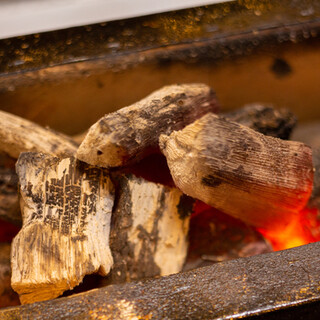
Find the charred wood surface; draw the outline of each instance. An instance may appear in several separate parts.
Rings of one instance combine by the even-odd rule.
[[[187,253],[188,241],[189,218],[193,208],[194,200],[187,197],[175,188],[170,188],[130,175],[114,176],[116,188],[116,201],[112,216],[112,222],[110,238],[110,246],[114,260],[114,266],[104,283],[118,283],[174,273],[181,271]]]
[[[229,261],[170,276],[118,285],[112,285],[69,297],[22,306],[0,310],[0,316],[2,320],[21,319],[43,319],[54,320],[63,318],[74,319],[141,319],[239,319],[245,316],[254,315],[315,301],[320,299],[319,287],[320,275],[320,243],[314,243],[292,249]]]
[[[169,134],[174,130],[179,130],[209,112],[215,112],[219,109],[215,94],[208,86],[201,84],[185,84],[183,85],[177,85],[167,86],[153,93],[144,99],[128,107],[123,108],[116,112],[106,115],[90,128],[89,132],[77,151],[77,157],[81,160],[91,164],[106,167],[115,167],[122,166],[133,160],[136,161],[151,150],[158,150],[158,141],[160,134]]]
[[[0,167],[0,219],[13,223],[17,225],[21,225],[21,214],[18,197],[18,177],[13,169],[10,168]]]
[[[62,134],[46,128],[44,128],[30,121],[0,110],[0,151],[4,151],[14,158],[18,158],[21,152],[41,152],[61,157],[71,156],[74,155],[77,149],[77,144],[70,138]]]
[[[21,201],[21,209],[23,217],[23,227],[17,236],[13,239],[11,256],[12,270],[12,288],[18,292],[22,303],[30,303],[57,297],[66,290],[72,288],[80,283],[85,275],[98,272],[103,275],[108,274],[113,262],[109,246],[109,237],[111,213],[114,197],[113,186],[107,172],[102,169],[86,165],[73,158],[60,159],[39,153],[23,153],[19,158],[16,167],[19,178]]]
[[[235,111],[224,114],[221,115],[230,121],[236,122],[239,124],[244,125],[254,130],[266,135],[287,140],[289,139],[292,131],[296,125],[297,120],[293,113],[286,109],[276,109],[271,105],[267,105],[256,103],[247,105],[242,108]]]
[[[169,136],[161,135],[160,140],[161,148],[166,157],[173,178],[177,187],[185,193],[248,223],[255,226],[265,228],[286,225],[307,203],[311,194],[313,181],[313,169],[311,149],[302,143],[287,141],[266,136],[234,122],[228,121],[213,114],[208,114],[180,131],[175,131]]]

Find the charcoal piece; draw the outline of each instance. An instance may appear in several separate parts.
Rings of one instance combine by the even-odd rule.
[[[111,214],[114,197],[113,185],[106,170],[84,164],[73,158],[66,158],[62,159],[39,153],[22,153],[19,158],[16,167],[19,178],[21,201],[21,210],[23,217],[23,227],[13,241],[11,254],[12,274],[12,287],[19,295],[22,303],[28,303],[55,298],[66,290],[71,289],[80,283],[85,275],[97,272],[103,275],[107,275],[113,262],[109,246],[109,237]]]
[[[207,86],[203,84],[184,84],[178,85],[166,86],[150,95],[142,100],[132,105],[106,115],[90,128],[87,135],[81,144],[77,152],[77,158],[90,164],[105,167],[116,167],[123,166],[131,162],[136,162],[148,153],[158,151],[158,141],[160,134],[169,134],[174,130],[178,130],[191,123],[205,114],[209,112],[216,112],[218,109],[218,104],[214,92]]]
[[[114,179],[116,188],[116,195],[115,208],[113,209],[110,238],[110,246],[114,260],[114,265],[104,284],[118,283],[174,273],[181,271],[187,253],[188,243],[187,239],[190,215],[192,211],[194,201],[181,193],[178,189],[166,187],[162,185],[147,181],[142,178],[138,178],[133,175],[115,175]]]
[[[310,148],[302,143],[283,140],[263,135],[249,128],[227,120],[210,113],[179,131],[175,131],[170,136],[160,135],[160,146],[167,160],[170,171],[176,186],[186,194],[202,201],[253,226],[264,228],[270,228],[286,226],[299,212],[307,203],[311,194],[313,181],[313,174],[312,153]]]
[[[37,152],[41,152],[61,157],[71,156],[75,154],[78,145],[69,137],[62,134],[46,128],[44,128],[30,121],[0,110],[0,150],[5,152],[14,158],[18,158],[20,153],[32,151]]]

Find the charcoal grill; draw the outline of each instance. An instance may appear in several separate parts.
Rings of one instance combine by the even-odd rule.
[[[1,109],[11,112],[69,134],[76,134],[88,127],[98,118],[106,113],[134,102],[161,86],[172,82],[204,82],[215,88],[225,110],[236,108],[245,103],[256,101],[272,102],[277,105],[291,107],[301,121],[320,118],[319,94],[320,2],[315,0],[297,1],[293,0],[265,1],[240,0],[233,2],[69,29],[0,40],[0,93]],[[146,319],[181,318],[235,319],[252,317],[256,319],[317,319],[320,314],[320,285],[319,242],[288,250],[225,262],[193,271],[142,282],[110,286],[73,296],[35,304],[0,310],[0,317],[4,319],[28,318],[37,319],[59,319],[63,317],[78,319],[85,316],[118,318],[123,314],[119,305],[112,306],[115,298],[130,297],[127,302],[137,314]]]

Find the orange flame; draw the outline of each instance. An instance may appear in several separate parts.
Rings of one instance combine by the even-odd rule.
[[[260,232],[265,239],[270,242],[274,251],[277,251],[291,248],[314,242],[320,241],[320,210],[316,208],[305,208],[299,212],[296,217],[292,219],[291,223],[284,228],[283,227],[279,228],[275,224],[274,229],[265,229],[257,228],[257,231]],[[197,201],[194,210],[192,217],[194,217],[208,210],[212,210],[214,215],[215,209],[200,201]]]
[[[282,229],[276,228],[273,230],[257,229],[267,240],[269,240],[272,246],[275,251],[286,249],[318,241],[320,240],[320,213],[318,209],[309,209],[305,208],[297,215],[296,219],[293,219],[291,223],[286,227]]]

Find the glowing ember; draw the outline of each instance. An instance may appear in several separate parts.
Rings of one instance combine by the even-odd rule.
[[[299,213],[293,221],[285,228],[275,226],[273,230],[257,229],[257,231],[261,233],[265,239],[269,241],[274,251],[282,250],[314,242],[320,241],[320,210],[315,208],[311,209],[306,208],[299,212]],[[192,217],[193,219],[197,216],[206,212],[210,211],[214,214],[222,214],[218,210],[211,207],[200,201],[197,201],[195,207]],[[204,219],[205,221],[205,215],[203,215]],[[233,217],[232,219],[236,221]]]
[[[272,246],[275,251],[286,249],[318,241],[320,240],[320,213],[318,209],[303,209],[297,216],[286,228],[275,228],[274,230],[270,230],[258,229],[265,238],[269,240]]]

